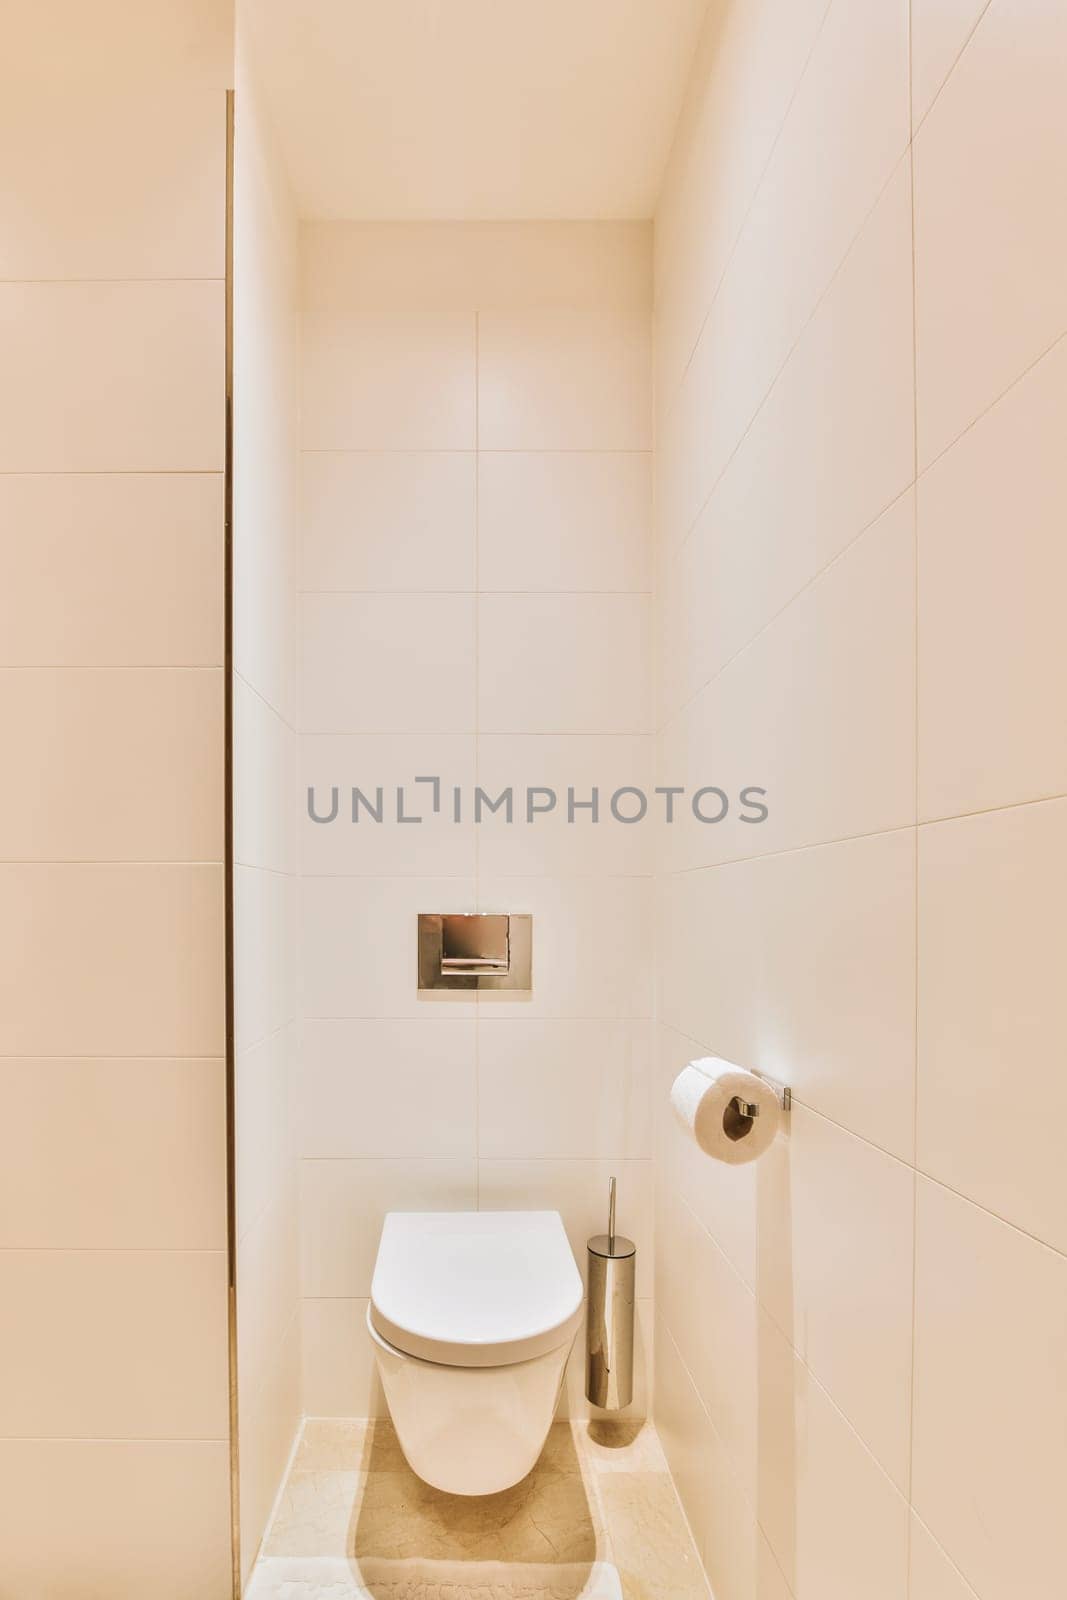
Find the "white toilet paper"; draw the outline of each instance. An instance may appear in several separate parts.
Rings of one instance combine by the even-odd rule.
[[[718,1057],[708,1057],[689,1063],[675,1080],[671,1090],[671,1104],[678,1122],[705,1153],[728,1164],[739,1165],[757,1159],[772,1143],[780,1123],[780,1105],[775,1089],[754,1074]],[[736,1099],[759,1106],[759,1115],[753,1118],[743,1118],[732,1102]]]

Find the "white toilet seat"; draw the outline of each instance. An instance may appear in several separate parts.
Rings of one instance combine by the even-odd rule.
[[[570,1344],[580,1320],[583,1296],[581,1280],[558,1212],[390,1213],[385,1219],[373,1278],[368,1319],[374,1331],[394,1350],[445,1367],[497,1367],[518,1364]]]

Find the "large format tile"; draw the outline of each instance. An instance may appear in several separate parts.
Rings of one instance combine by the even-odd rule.
[[[1060,1521],[1061,1486],[1067,1476],[1067,1259],[937,1185],[920,1179],[917,1235],[913,1498],[916,1511],[982,1600],[1053,1600],[1062,1593],[1063,1555]]]
[[[32,864],[0,866],[0,1055],[220,1055],[223,1049],[223,887],[221,866]]]
[[[171,670],[37,668],[0,668],[0,741],[13,771],[23,776],[0,792],[0,836],[7,861],[203,861],[221,858],[223,843],[223,689],[221,672],[215,669]]]
[[[417,985],[417,916],[423,912],[469,912],[478,909],[473,878],[305,877],[302,882],[299,939],[302,956],[302,1010],[304,1017],[443,1018],[474,1014],[475,997],[471,991],[419,991]],[[508,911],[525,909],[506,898],[499,904]]]
[[[489,1157],[650,1157],[651,1023],[596,1020],[528,1020],[481,1015],[478,1020],[478,1154]]]
[[[304,303],[302,443],[306,450],[470,450],[476,442],[475,316],[471,312],[418,310],[378,311],[351,303],[339,307]]]
[[[1063,539],[1062,510],[1067,492],[1067,468],[1062,443],[1067,426],[1067,341],[1062,342],[920,478],[917,493],[919,549],[919,814],[928,819],[1025,801],[1067,791],[1067,741],[1061,737],[1062,711],[1067,685],[1067,652],[1060,599],[1067,585],[1067,545]]]
[[[478,907],[493,911],[526,912],[532,915],[532,989],[529,994],[483,990],[478,997],[482,1016],[541,1017],[644,1018],[652,1015],[653,993],[651,962],[652,880],[648,878],[520,878],[480,876],[478,887]]]
[[[476,1071],[474,1022],[456,1018],[447,1020],[387,1021],[311,1020],[303,1022],[298,1089],[300,1155],[323,1157],[473,1157],[475,1150]]]
[[[313,451],[303,453],[303,538],[301,580],[304,590],[342,591],[468,591],[475,587],[475,455],[464,452]]]
[[[377,733],[457,733],[474,731],[475,723],[476,626],[474,597],[434,594],[313,594],[302,596],[301,607],[303,732],[308,734]]]
[[[477,829],[479,868],[487,875],[623,875],[652,872],[656,806],[662,804],[653,794],[654,741],[645,734],[480,734],[478,740],[478,782],[487,797]],[[506,802],[491,812],[488,804],[509,789],[513,792],[510,817]],[[648,806],[642,817],[643,796]]]
[[[703,786],[716,785],[734,802],[721,822],[722,804],[713,794],[703,804],[703,823],[684,804],[675,826],[664,830],[665,866],[690,867],[892,829],[914,822],[915,553],[911,494],[902,497],[712,681],[670,727],[662,740],[661,779],[686,787],[690,800]],[[736,802],[749,785],[765,789],[768,815],[759,823]]]
[[[375,875],[416,876],[474,874],[477,840],[484,831],[473,821],[477,747],[475,734],[359,734],[306,736],[300,741],[299,826],[302,871],[309,875]],[[460,791],[460,821],[456,820],[456,789]]]
[[[912,0],[911,19],[913,126],[918,127],[964,51],[976,25],[988,7],[991,0]]]
[[[234,876],[234,911],[235,951],[234,1002],[237,1051],[246,1051],[290,1022],[296,1014],[296,907],[298,880],[289,874],[237,865]]]
[[[88,1574],[96,1591],[112,1600],[189,1600],[190,1595],[221,1596],[229,1592],[231,1577],[229,1502],[229,1447],[224,1437],[211,1440],[148,1440],[0,1439],[0,1478],[5,1504],[4,1581],[13,1595],[59,1595],[84,1592]]]
[[[757,1375],[757,1302],[754,1294],[684,1200],[672,1193],[669,1178],[658,1174],[656,1204],[656,1303],[717,1436],[711,1456],[724,1452],[742,1494],[754,1505],[756,1496],[758,1394]]]
[[[896,1485],[906,1493],[909,1455],[912,1348],[912,1270],[914,1247],[914,1175],[912,1169],[797,1104],[788,1118],[788,1137],[780,1136],[761,1162],[759,1296],[765,1308]]]
[[[828,10],[826,0],[752,0],[743,7],[708,10],[663,182],[655,222],[656,349],[656,391],[659,403],[670,403],[789,108]]]
[[[301,1303],[302,1402],[308,1417],[388,1417],[388,1413],[375,1363],[371,1338],[366,1323],[367,1299],[330,1298],[324,1299],[305,1298]]]
[[[478,458],[478,554],[479,586],[482,591],[647,591],[650,585],[649,554],[651,527],[651,457],[643,452],[488,452]]]
[[[479,1159],[479,1210],[559,1210],[575,1257],[584,1277],[589,1237],[606,1232],[609,1177],[616,1175],[618,1186],[617,1232],[633,1239],[637,1245],[636,1294],[639,1299],[650,1295],[652,1282],[652,1222],[650,1161],[637,1160]]]
[[[1061,1250],[1067,1251],[1067,1179],[1059,1131],[1067,1109],[1067,1084],[1062,1069],[1067,1030],[1063,974],[1067,943],[1063,906],[1067,887],[1067,799],[931,825],[920,831],[918,1159],[922,1170]]]
[[[991,4],[915,139],[915,176],[919,465],[927,465],[1067,330],[1067,218],[1063,156],[1067,135],[1067,104],[1061,90],[1067,68],[1067,13],[1043,0]]]
[[[483,450],[543,450],[644,451],[651,448],[651,367],[649,318],[643,311],[596,307],[582,308],[541,308],[486,310],[478,318],[478,445]]]
[[[211,281],[161,282],[0,283],[0,363],[7,376],[0,401],[0,472],[157,471],[221,471],[223,463],[223,284]]]
[[[237,1050],[235,1067],[236,1089],[235,1136],[236,1142],[236,1210],[239,1241],[277,1195],[280,1181],[292,1173],[295,1156],[294,1110],[298,1024],[293,1018],[248,1048]]]
[[[691,1038],[712,1041],[718,1054],[789,1084],[800,1100],[903,1159],[911,1160],[914,1145],[915,843],[913,830],[902,831],[675,875],[659,887],[660,1013],[662,1020]]]
[[[760,1389],[760,1476],[758,1505],[762,1527],[796,1600],[883,1600],[899,1600],[907,1585],[907,1503],[780,1333],[764,1316],[759,1331]]]
[[[19,75],[8,87],[0,113],[0,143],[7,220],[0,249],[0,279],[221,279],[225,272],[226,102],[221,90],[175,93],[138,77],[102,94],[88,74],[82,86],[36,83]]]
[[[664,645],[662,694],[666,714],[698,690],[906,488],[914,473],[910,183],[907,163],[901,163],[717,486],[677,555],[666,559],[661,587]]]
[[[300,1164],[301,1279],[304,1296],[368,1297],[382,1226],[387,1211],[458,1211],[475,1209],[477,1193],[477,1172],[474,1158],[408,1157],[397,1159],[303,1159]]]
[[[6,1314],[0,1338],[3,1429],[10,1437],[220,1439],[227,1430],[226,1252],[43,1250],[0,1251],[0,1277]]]
[[[483,595],[478,601],[478,729],[491,733],[578,734],[636,734],[650,731],[650,605],[647,596],[618,594],[562,595]]]
[[[791,350],[906,149],[908,135],[906,0],[865,0],[861,5],[831,6],[671,408],[656,436],[666,470],[658,509],[663,537],[673,547],[685,536],[766,397]]]
[[[221,666],[223,657],[223,517],[221,473],[0,474],[0,657],[5,665],[106,666]]]
[[[909,1600],[975,1600],[975,1592],[952,1563],[922,1522],[913,1512],[911,1516],[909,1587]]]
[[[3,1204],[0,1208],[0,1247],[56,1249],[223,1249],[225,1244],[225,1089],[223,1060],[5,1058],[0,1061],[0,1099],[5,1107],[0,1133]]]

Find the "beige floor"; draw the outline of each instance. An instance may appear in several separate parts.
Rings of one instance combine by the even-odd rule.
[[[582,1594],[597,1561],[616,1566],[626,1600],[709,1600],[707,1586],[653,1426],[634,1422],[555,1423],[537,1466],[524,1481],[502,1494],[474,1499],[446,1495],[425,1485],[407,1466],[390,1423],[308,1420],[264,1547],[263,1557],[344,1558],[356,1560],[365,1576],[379,1563],[411,1562],[420,1572],[419,1594],[439,1589],[425,1579],[440,1563],[440,1593],[475,1592],[469,1580],[455,1587],[456,1563],[488,1575],[490,1564],[504,1563],[517,1580],[506,1592],[549,1594],[562,1600]],[[550,1575],[528,1589],[518,1581],[520,1572]]]

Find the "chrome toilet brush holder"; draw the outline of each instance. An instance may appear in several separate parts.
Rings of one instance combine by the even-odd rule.
[[[621,1410],[631,1403],[633,1396],[633,1372],[636,1246],[632,1240],[618,1235],[615,1230],[616,1180],[612,1176],[609,1186],[608,1232],[588,1240],[588,1301],[586,1355],[586,1396],[591,1404],[605,1410]]]

